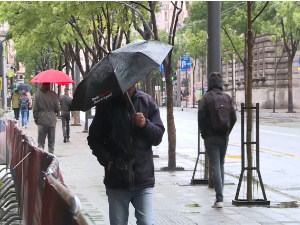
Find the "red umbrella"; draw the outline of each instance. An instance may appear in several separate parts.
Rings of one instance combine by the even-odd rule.
[[[64,85],[72,83],[74,83],[74,82],[68,75],[61,71],[51,69],[42,72],[35,76],[30,82],[33,83],[54,83],[60,85]]]

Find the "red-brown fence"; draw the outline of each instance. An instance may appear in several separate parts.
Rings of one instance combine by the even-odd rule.
[[[89,217],[81,208],[81,204],[78,198],[74,196],[64,183],[61,171],[60,170],[58,160],[54,155],[43,151],[34,146],[31,137],[27,136],[15,125],[15,121],[11,120],[7,120],[0,119],[0,165],[6,165],[6,174],[1,178],[2,186],[0,192],[0,209],[3,205],[6,210],[0,211],[0,220],[7,222],[4,224],[10,224],[14,221],[19,220],[22,224],[29,225],[91,225],[95,223]],[[7,169],[10,168],[10,173]]]

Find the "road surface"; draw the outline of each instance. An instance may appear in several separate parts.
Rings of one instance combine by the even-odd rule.
[[[299,146],[300,130],[300,121],[294,120],[287,121],[282,119],[277,121],[267,120],[261,120],[260,125],[260,165],[262,177],[264,184],[281,192],[295,197],[300,198],[300,150]],[[198,142],[197,135],[198,130],[197,125],[197,110],[190,112],[175,110],[174,111],[175,124],[177,133],[177,157],[182,157],[187,156],[196,159],[197,155],[197,146]],[[228,148],[225,163],[225,171],[228,173],[239,177],[241,170],[241,119],[238,115],[238,120],[230,136]],[[159,149],[167,152],[168,148],[168,137],[166,132]],[[166,108],[161,108],[161,116],[166,128]],[[191,168],[193,168],[193,163],[191,163]]]
[[[260,167],[263,183],[269,187],[294,197],[300,198],[300,150],[299,146],[300,130],[300,121],[296,119],[292,120],[276,119],[262,119],[260,122]],[[184,157],[192,159],[188,169],[193,169],[197,155],[197,150],[198,142],[197,135],[198,131],[197,122],[197,110],[191,111],[182,111],[174,109],[175,124],[177,132],[177,140],[176,149],[177,157]],[[226,173],[239,178],[241,171],[241,118],[238,112],[238,120],[230,136],[228,148],[225,163],[225,169]],[[158,147],[159,150],[167,154],[168,148],[168,136],[166,131],[162,142]],[[166,115],[166,107],[160,108],[163,123],[167,128]],[[81,111],[81,123],[84,124],[84,113]],[[253,196],[262,198],[261,192],[258,196]],[[203,141],[201,138],[201,145],[203,149]],[[253,174],[257,179],[257,173]],[[260,187],[256,189],[260,191]],[[255,152],[252,153],[255,157]]]

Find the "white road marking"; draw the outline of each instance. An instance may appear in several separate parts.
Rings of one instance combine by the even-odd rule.
[[[274,134],[286,136],[295,137],[300,137],[299,135],[295,135],[282,133],[272,132],[273,131],[260,130],[260,132],[262,132]]]

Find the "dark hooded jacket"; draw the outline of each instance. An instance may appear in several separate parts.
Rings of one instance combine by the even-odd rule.
[[[210,107],[214,107],[213,104],[213,98],[211,93],[209,92],[217,92],[215,93],[223,92],[223,85],[222,78],[220,74],[216,72],[212,72],[209,76],[208,81],[208,90],[203,96],[201,100],[200,107],[198,113],[198,123],[202,138],[205,139],[206,137],[218,135],[214,131],[212,127],[210,115]],[[231,107],[230,112],[230,129],[227,134],[222,135],[227,137],[230,133],[237,119],[232,99],[229,95],[225,94],[230,100]]]
[[[60,96],[59,100],[61,107],[61,115],[66,116],[70,116],[70,107],[72,102],[72,98],[68,95],[70,94],[65,94]]]
[[[161,120],[159,110],[156,104],[150,96],[142,92],[136,91],[131,99],[134,105],[136,112],[142,112],[146,119],[146,123],[145,127],[141,128],[136,125],[134,119],[134,115],[131,104],[125,100],[123,96],[117,97],[108,102],[104,103],[96,109],[96,114],[89,129],[88,143],[93,153],[97,158],[100,164],[105,167],[105,174],[104,183],[109,188],[137,189],[153,187],[155,183],[152,146],[160,145],[165,130]],[[129,183],[120,181],[122,180],[120,170],[115,169],[121,167],[126,164],[126,169],[122,170],[125,174],[128,173],[132,178]],[[110,161],[113,162],[108,172],[108,166]]]

